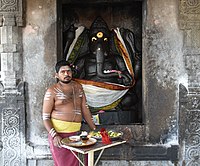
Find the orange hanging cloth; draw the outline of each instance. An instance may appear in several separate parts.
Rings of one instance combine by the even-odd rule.
[[[102,137],[102,143],[105,144],[111,144],[112,142],[106,130],[104,129],[106,128],[101,128],[100,133]]]

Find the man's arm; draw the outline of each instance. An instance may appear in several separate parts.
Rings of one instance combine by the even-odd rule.
[[[82,110],[83,116],[85,120],[91,129],[91,130],[95,130],[96,128],[96,127],[92,119],[92,116],[86,101],[86,97],[83,91],[82,100]]]
[[[54,105],[54,99],[52,91],[48,89],[45,94],[43,102],[43,107],[42,116],[44,125],[47,131],[50,132],[50,131],[53,127],[52,123],[51,122],[51,115]]]
[[[60,147],[61,145],[61,139],[62,139],[57,133],[53,126],[52,122],[51,121],[51,114],[53,110],[55,102],[55,100],[53,92],[51,89],[48,89],[46,93],[45,94],[43,102],[43,107],[42,116],[44,125],[46,129],[53,139],[54,141],[54,146]]]

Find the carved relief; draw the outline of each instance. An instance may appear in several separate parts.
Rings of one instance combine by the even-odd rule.
[[[5,0],[1,0],[0,3],[0,11],[15,11],[19,8],[17,6],[18,4],[18,0],[8,0],[10,1]]]
[[[185,60],[185,65],[188,72],[188,79],[189,87],[199,87],[200,85],[200,77],[199,72],[200,74],[200,68],[199,63],[200,65],[200,59],[199,57],[200,55],[196,54],[198,55],[186,55],[185,58],[186,62]]]
[[[200,5],[200,1],[198,0],[182,0],[184,1],[180,1],[182,2],[182,6],[183,8],[185,13],[196,14],[200,14],[200,7],[199,9]]]
[[[180,9],[180,28],[183,29],[200,28],[200,16],[199,18],[200,12],[200,1],[198,0],[180,0],[179,11]]]
[[[22,11],[23,13],[22,6],[23,8],[22,4],[22,0],[0,0],[0,15],[1,15],[5,16],[6,19],[7,15],[11,15],[10,14],[14,17],[17,24],[17,26],[22,26],[23,24],[23,15]],[[7,21],[8,26],[9,25],[9,21]],[[6,21],[4,25],[6,26]]]
[[[199,30],[197,29],[192,29],[188,30],[185,30],[184,33],[184,53],[186,54],[190,53],[194,54],[198,54],[200,49],[199,50],[200,44],[200,28]]]
[[[184,37],[183,44],[184,42],[183,51],[185,58],[185,63],[188,74],[188,77],[189,87],[200,87],[200,78],[199,74],[200,70],[199,63],[200,62],[199,58],[200,54],[199,55],[200,49],[200,0],[180,0],[179,11],[179,20],[180,28],[185,31],[183,31]]]
[[[185,164],[187,166],[198,165],[198,163],[200,163],[200,117],[200,93],[197,92],[197,89],[195,93],[189,93],[183,85],[180,85],[179,98],[180,98],[179,103],[180,101],[180,125],[179,123],[180,128],[179,132],[180,132],[181,139],[184,140],[185,148],[184,152],[185,152],[184,156]]]
[[[12,109],[3,109],[2,116],[2,123],[3,121],[2,128],[2,133],[3,151],[3,161],[5,166],[14,165],[20,165],[20,148],[19,150],[20,144],[20,133],[19,135],[20,127],[20,118],[17,110],[10,108]]]
[[[200,163],[200,157],[199,159],[200,153],[200,118],[200,111],[188,111],[186,119],[187,119],[186,126],[186,145],[185,150],[186,154],[185,155],[186,159],[186,163],[188,166],[193,165],[198,165],[199,161]]]

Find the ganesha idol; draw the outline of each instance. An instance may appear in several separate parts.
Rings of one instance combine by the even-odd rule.
[[[141,55],[136,51],[135,44],[134,35],[129,29],[119,28],[109,30],[108,26],[104,20],[100,17],[97,17],[94,21],[89,29],[82,26],[74,28],[74,24],[70,27],[65,35],[66,40],[64,54],[64,58],[76,67],[76,69],[73,76],[75,80],[82,84],[84,90],[86,95],[88,104],[93,115],[97,113],[101,118],[101,123],[120,123],[120,119],[121,115],[128,114],[125,117],[125,121],[132,116],[138,116],[132,119],[141,119],[138,117],[141,107]],[[121,121],[123,121],[122,117]]]

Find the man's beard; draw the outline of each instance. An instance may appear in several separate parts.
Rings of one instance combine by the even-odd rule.
[[[68,80],[66,81],[61,80],[59,81],[65,84],[67,84],[71,82],[71,80]]]
[[[64,80],[61,80],[59,81],[65,84],[67,84],[71,82],[71,78],[72,77],[67,76],[69,77],[65,77]],[[65,80],[65,78],[70,78],[69,80]]]

